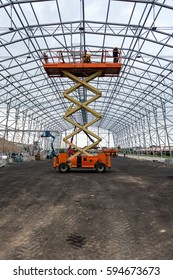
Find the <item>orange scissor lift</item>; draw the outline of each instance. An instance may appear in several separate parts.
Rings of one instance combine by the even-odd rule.
[[[64,91],[64,97],[68,99],[72,104],[65,113],[64,119],[72,124],[76,129],[62,140],[71,147],[72,146],[75,150],[74,154],[64,153],[60,153],[54,157],[53,167],[63,173],[67,172],[73,168],[85,168],[94,169],[100,173],[104,172],[107,168],[111,168],[110,154],[104,153],[99,153],[96,155],[89,154],[89,150],[97,146],[102,139],[87,128],[101,119],[101,115],[90,107],[89,105],[100,97],[101,97],[101,92],[96,88],[88,83],[98,77],[107,77],[118,76],[122,66],[120,53],[117,64],[113,62],[112,54],[105,50],[101,51],[92,51],[89,55],[85,52],[77,51],[52,51],[48,53],[50,55],[44,54],[43,59],[44,60],[43,65],[45,70],[49,77],[66,77],[73,81],[75,84],[68,89]],[[84,147],[80,147],[72,143],[71,139],[80,132],[84,132],[89,137],[95,137],[93,143]],[[72,118],[72,115],[80,110],[83,110],[92,114],[95,118],[90,121],[83,124],[80,124]],[[80,88],[80,86],[93,93],[93,96],[86,100],[81,100],[70,94]]]

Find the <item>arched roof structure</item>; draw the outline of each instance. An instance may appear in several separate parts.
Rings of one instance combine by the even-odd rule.
[[[112,0],[30,0],[20,0],[16,1],[6,0],[0,0],[0,136],[7,138],[11,135],[13,139],[15,131],[23,131],[22,138],[34,131],[48,130],[62,132],[71,128],[71,124],[65,122],[63,118],[64,112],[70,105],[68,101],[64,99],[63,92],[71,86],[73,82],[65,78],[49,78],[43,67],[42,56],[44,52],[64,50],[68,51],[86,49],[91,52],[95,50],[100,51],[104,49],[111,53],[115,45],[121,50],[123,67],[118,77],[101,77],[96,79],[91,83],[102,91],[102,97],[92,105],[102,115],[102,119],[95,126],[112,131],[115,145],[120,145],[124,147],[148,147],[153,145],[163,147],[168,146],[170,151],[173,144],[173,26],[172,22],[173,10],[173,0],[130,0],[126,1]],[[78,122],[83,123],[85,115],[79,111],[76,115]],[[75,92],[76,96],[79,96],[79,92]]]

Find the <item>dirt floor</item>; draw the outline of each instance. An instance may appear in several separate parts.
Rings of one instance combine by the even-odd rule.
[[[169,259],[173,259],[173,167],[167,167],[156,162],[140,161],[128,158],[118,157],[112,159],[112,170],[101,175],[91,171],[73,171],[67,174],[60,174],[52,169],[51,160],[17,163],[0,169],[0,259],[87,259]]]

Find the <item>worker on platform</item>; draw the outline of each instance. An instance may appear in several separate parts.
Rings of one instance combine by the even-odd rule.
[[[117,47],[116,46],[113,50],[113,61],[114,63],[118,63],[119,57],[119,51]]]
[[[46,52],[43,53],[43,58],[46,64],[48,63],[48,54],[47,56]]]
[[[91,54],[88,54],[86,49],[84,52],[83,58],[83,62],[86,63],[91,63]]]

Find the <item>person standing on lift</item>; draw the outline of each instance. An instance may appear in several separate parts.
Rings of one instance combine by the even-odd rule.
[[[48,56],[46,52],[43,53],[43,58],[46,64],[48,63]]]
[[[113,50],[113,61],[114,63],[118,63],[119,57],[119,51],[117,47],[116,46]]]
[[[88,54],[86,49],[84,52],[83,58],[83,62],[86,63],[91,63],[91,54]]]

